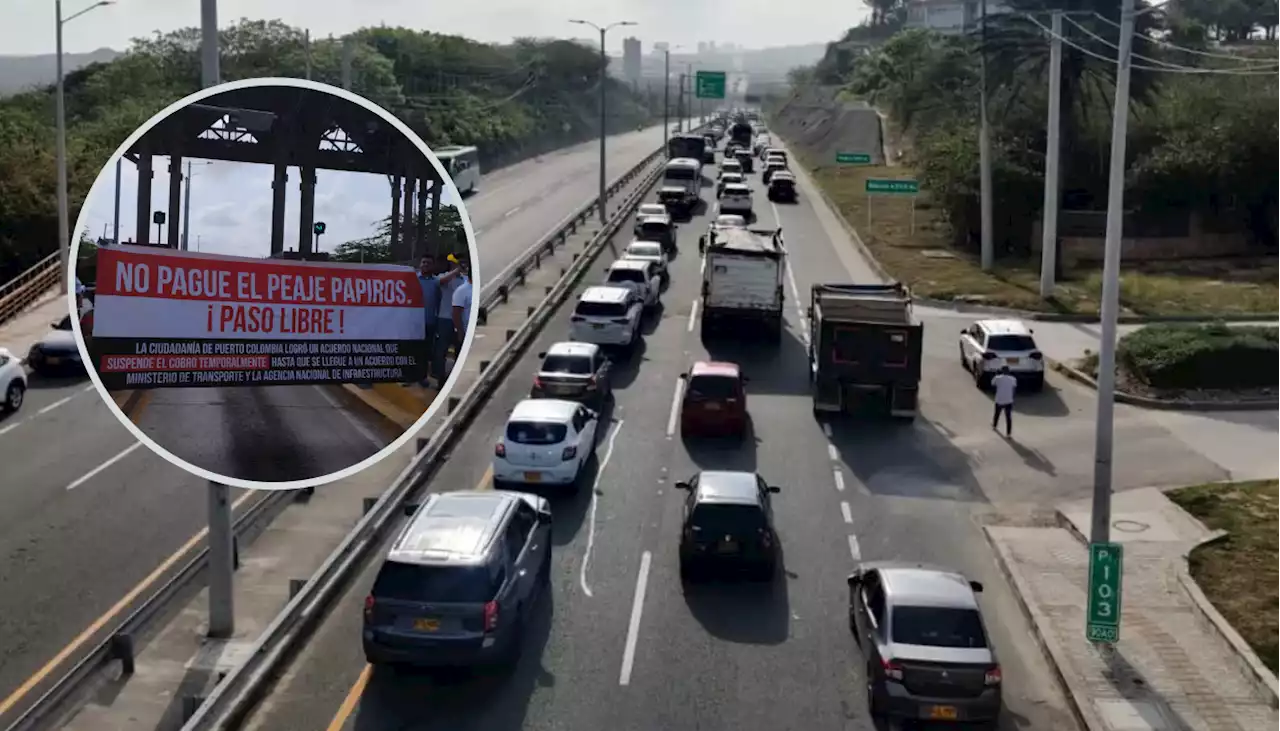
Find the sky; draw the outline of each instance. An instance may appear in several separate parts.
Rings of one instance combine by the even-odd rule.
[[[620,53],[623,36],[632,35],[640,39],[646,52],[655,41],[694,47],[700,41],[729,42],[750,48],[829,42],[867,15],[867,7],[858,0],[839,3],[828,0],[581,0],[558,0],[554,4],[532,0],[487,0],[482,4],[425,2],[421,0],[219,0],[218,21],[222,27],[240,18],[277,19],[298,27],[309,28],[313,36],[339,35],[365,26],[386,24],[460,35],[486,42],[505,42],[517,36],[592,38],[592,30],[567,23],[573,17],[604,25],[618,21],[634,21],[638,26],[611,31],[606,46]],[[65,24],[63,45],[68,52],[85,52],[104,47],[125,50],[131,38],[200,25],[200,0],[115,0],[113,5],[94,9],[91,14]],[[0,5],[0,48],[7,54],[45,54],[55,52],[53,0],[1,0]],[[64,17],[92,4],[93,0],[64,0]]]
[[[192,160],[189,246],[194,251],[260,258],[270,255],[272,167],[267,165]],[[377,222],[391,214],[390,188],[384,175],[321,170],[317,172],[315,220],[326,222],[326,232],[319,240],[320,250],[332,252],[339,244],[374,234]],[[94,183],[77,232],[87,231],[92,241],[103,235],[111,237],[114,210],[115,166],[108,165]],[[126,159],[121,166],[121,200],[120,213],[121,241],[135,239],[137,175],[135,166]],[[285,250],[298,249],[299,174],[297,168],[290,168],[286,197]],[[154,163],[151,211],[168,209],[169,158],[157,156]],[[452,186],[448,186],[441,202],[456,205],[460,202]],[[168,223],[160,231],[161,241],[167,241]],[[149,233],[154,243],[156,230],[153,224]]]

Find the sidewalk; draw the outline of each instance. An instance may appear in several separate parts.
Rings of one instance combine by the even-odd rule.
[[[0,347],[8,350],[18,358],[25,359],[31,345],[41,339],[51,328],[52,324],[67,315],[69,311],[66,303],[65,296],[53,288],[25,310],[0,326]]]
[[[987,535],[1039,638],[1068,691],[1069,697],[1089,731],[1272,731],[1280,722],[1274,704],[1274,678],[1268,693],[1179,582],[1187,551],[1214,535],[1152,487],[1115,494],[1113,505],[1112,540],[1125,545],[1121,639],[1111,652],[1102,653],[1084,638],[1088,555],[1081,537],[1089,532],[1090,511],[1088,502],[1059,505],[1058,514],[1064,528],[986,527]]]

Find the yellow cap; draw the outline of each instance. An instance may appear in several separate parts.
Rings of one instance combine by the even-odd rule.
[[[447,261],[455,264],[459,263],[458,259],[452,254],[447,255]]]

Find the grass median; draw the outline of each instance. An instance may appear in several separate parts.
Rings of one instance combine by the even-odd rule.
[[[1248,482],[1191,486],[1167,493],[1172,500],[1211,528],[1228,531],[1225,538],[1194,550],[1189,557],[1191,574],[1217,609],[1253,649],[1274,674],[1278,670],[1278,603],[1280,603],[1277,538],[1280,527],[1277,517],[1280,502],[1277,497],[1277,479]]]
[[[1097,314],[1101,288],[1101,269],[1069,270],[1050,301],[1039,298],[1039,258],[1021,261],[1000,260],[992,272],[983,272],[975,257],[951,246],[950,228],[941,209],[933,207],[926,192],[917,197],[913,214],[910,196],[892,195],[866,196],[866,179],[918,179],[910,165],[862,166],[815,165],[800,155],[808,170],[859,234],[876,259],[894,277],[909,284],[918,296],[947,300],[957,300],[1036,311]],[[1277,259],[1270,257],[1144,263],[1125,266],[1121,283],[1120,303],[1127,313],[1137,315],[1275,313],[1280,290],[1277,286]]]

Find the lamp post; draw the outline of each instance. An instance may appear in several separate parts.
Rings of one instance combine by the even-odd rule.
[[[600,119],[598,202],[597,206],[600,223],[605,224],[607,219],[606,200],[606,138],[607,134],[606,121],[607,61],[606,48],[606,37],[607,31],[615,27],[637,25],[630,21],[620,21],[602,26],[590,21],[578,19],[570,19],[570,23],[588,26],[598,30],[600,38],[600,58],[601,62],[600,91]]]
[[[60,264],[68,272],[69,232],[68,174],[67,169],[63,53],[63,27],[71,21],[99,7],[113,4],[115,0],[100,0],[71,15],[64,18],[62,14],[62,0],[55,0],[56,40],[56,151],[58,228]],[[67,274],[60,278],[60,293],[65,294],[67,290]]]
[[[669,109],[670,55],[672,50],[681,46],[668,46],[664,51],[664,94],[663,101],[664,105],[663,110],[663,149],[667,150],[669,139]]]
[[[192,166],[192,162],[188,160],[187,165],[184,196],[184,200],[182,216],[182,229],[180,249],[184,251],[189,250],[189,234],[191,190],[193,174]],[[203,161],[202,165],[210,165],[213,161]]]

